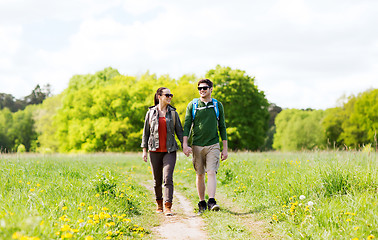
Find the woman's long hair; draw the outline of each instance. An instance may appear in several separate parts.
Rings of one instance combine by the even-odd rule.
[[[158,95],[162,95],[163,94],[163,90],[168,88],[164,87],[161,87],[158,89],[157,90],[154,97],[154,102],[155,106],[159,104],[159,102]]]

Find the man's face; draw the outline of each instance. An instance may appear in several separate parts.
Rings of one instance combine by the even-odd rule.
[[[212,88],[208,88],[210,87],[205,83],[200,83],[200,85],[198,85],[198,87],[199,93],[202,98],[205,98],[211,96]]]

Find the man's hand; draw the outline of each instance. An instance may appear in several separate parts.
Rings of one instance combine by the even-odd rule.
[[[223,161],[227,159],[228,157],[228,153],[227,149],[223,149],[221,153],[221,160]]]
[[[188,146],[183,146],[183,151],[186,156],[189,157],[189,156],[192,152],[192,148]]]

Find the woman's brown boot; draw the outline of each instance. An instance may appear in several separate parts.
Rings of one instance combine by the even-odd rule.
[[[159,200],[156,200],[157,206],[156,212],[161,213],[163,213],[163,199]]]
[[[165,210],[164,212],[166,216],[172,216],[173,214],[171,210],[172,204],[171,202],[165,202]]]

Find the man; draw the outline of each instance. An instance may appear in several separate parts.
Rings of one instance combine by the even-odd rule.
[[[196,172],[196,184],[199,197],[200,200],[198,204],[200,214],[207,209],[214,211],[218,211],[220,208],[215,199],[216,185],[216,175],[219,165],[220,155],[222,161],[227,159],[228,155],[227,138],[223,105],[216,100],[211,98],[211,96],[213,89],[213,83],[208,79],[203,79],[198,82],[198,87],[200,99],[195,99],[188,104],[186,112],[183,139],[183,151],[188,157],[192,150],[193,158],[193,165]],[[207,173],[208,182],[207,186],[209,199],[207,204],[205,200],[205,173]],[[188,138],[191,128],[193,132],[193,141],[192,148],[188,147]],[[221,153],[220,152],[218,128],[219,130],[223,145],[223,149]]]

